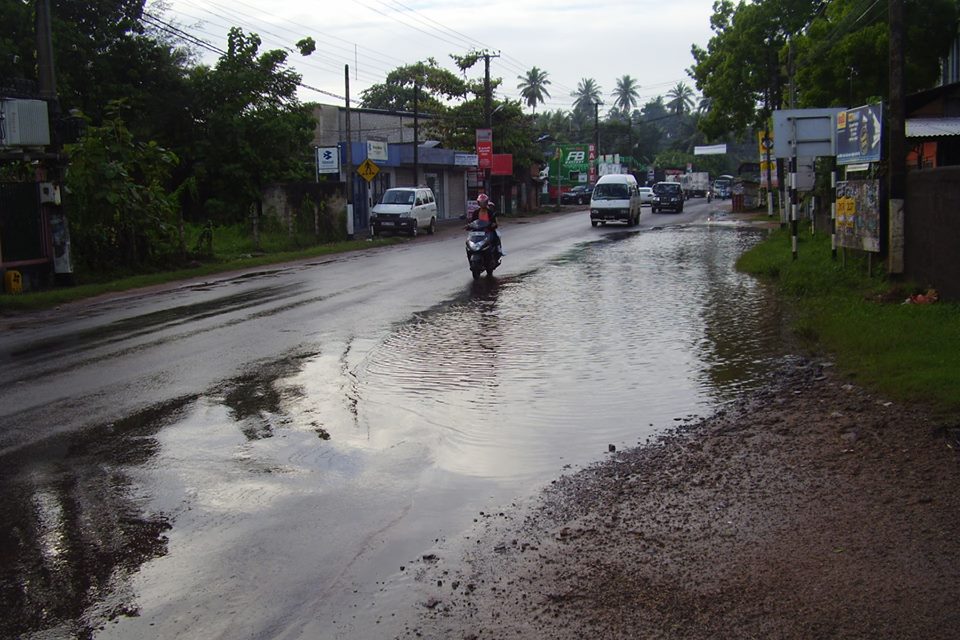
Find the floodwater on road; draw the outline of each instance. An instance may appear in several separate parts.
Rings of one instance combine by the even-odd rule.
[[[469,535],[474,519],[508,507],[568,470],[602,459],[609,446],[630,447],[683,419],[707,413],[758,382],[780,340],[779,308],[766,288],[732,268],[736,257],[760,238],[754,230],[700,226],[606,233],[526,273],[472,281],[466,269],[462,291],[398,324],[360,333],[319,331],[312,342],[268,362],[251,363],[248,373],[83,434],[61,436],[20,453],[2,467],[0,563],[0,634],[4,637],[69,638],[315,638],[392,637],[410,606],[413,567],[447,538]]]

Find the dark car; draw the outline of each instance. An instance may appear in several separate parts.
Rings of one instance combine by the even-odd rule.
[[[651,207],[653,213],[658,213],[663,210],[666,209],[679,213],[683,211],[683,204],[684,200],[682,188],[680,184],[675,182],[658,182],[653,187],[654,198]]]
[[[590,202],[592,191],[592,187],[588,185],[577,185],[570,190],[561,194],[561,204],[575,204],[582,205]]]

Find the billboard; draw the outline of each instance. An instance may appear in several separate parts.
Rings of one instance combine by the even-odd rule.
[[[556,176],[566,185],[581,183],[595,182],[595,151],[592,144],[562,144],[557,146],[554,159],[551,163],[551,176]]]
[[[838,246],[872,252],[880,252],[880,201],[878,180],[850,180],[837,182],[836,191],[837,202],[836,225],[837,242]]]
[[[837,164],[842,165],[875,162],[879,162],[881,158],[882,104],[873,104],[859,107],[840,112],[837,116],[836,129],[836,150]]]

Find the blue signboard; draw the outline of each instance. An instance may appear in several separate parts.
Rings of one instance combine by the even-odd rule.
[[[875,162],[879,162],[881,158],[882,120],[882,105],[875,104],[863,106],[840,112],[837,116],[836,140],[837,164],[842,165]]]

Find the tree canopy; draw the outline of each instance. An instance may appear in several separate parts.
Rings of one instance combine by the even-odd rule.
[[[419,90],[417,109],[425,113],[442,113],[446,108],[448,102],[455,99],[464,99],[475,86],[449,71],[440,67],[435,58],[428,58],[427,60],[399,67],[387,74],[385,82],[372,86],[361,93],[361,107],[412,112],[414,108],[414,93]]]
[[[716,0],[711,25],[714,34],[705,49],[695,45],[691,48],[695,63],[689,71],[710,107],[704,114],[700,126],[710,138],[763,126],[772,111],[783,107],[795,95],[795,107],[857,106],[869,98],[887,95],[888,69],[887,2],[866,3],[859,0],[758,0],[735,3],[731,0]],[[930,87],[936,79],[940,63],[957,31],[959,0],[906,0],[906,34],[905,49],[908,90],[914,91]]]

